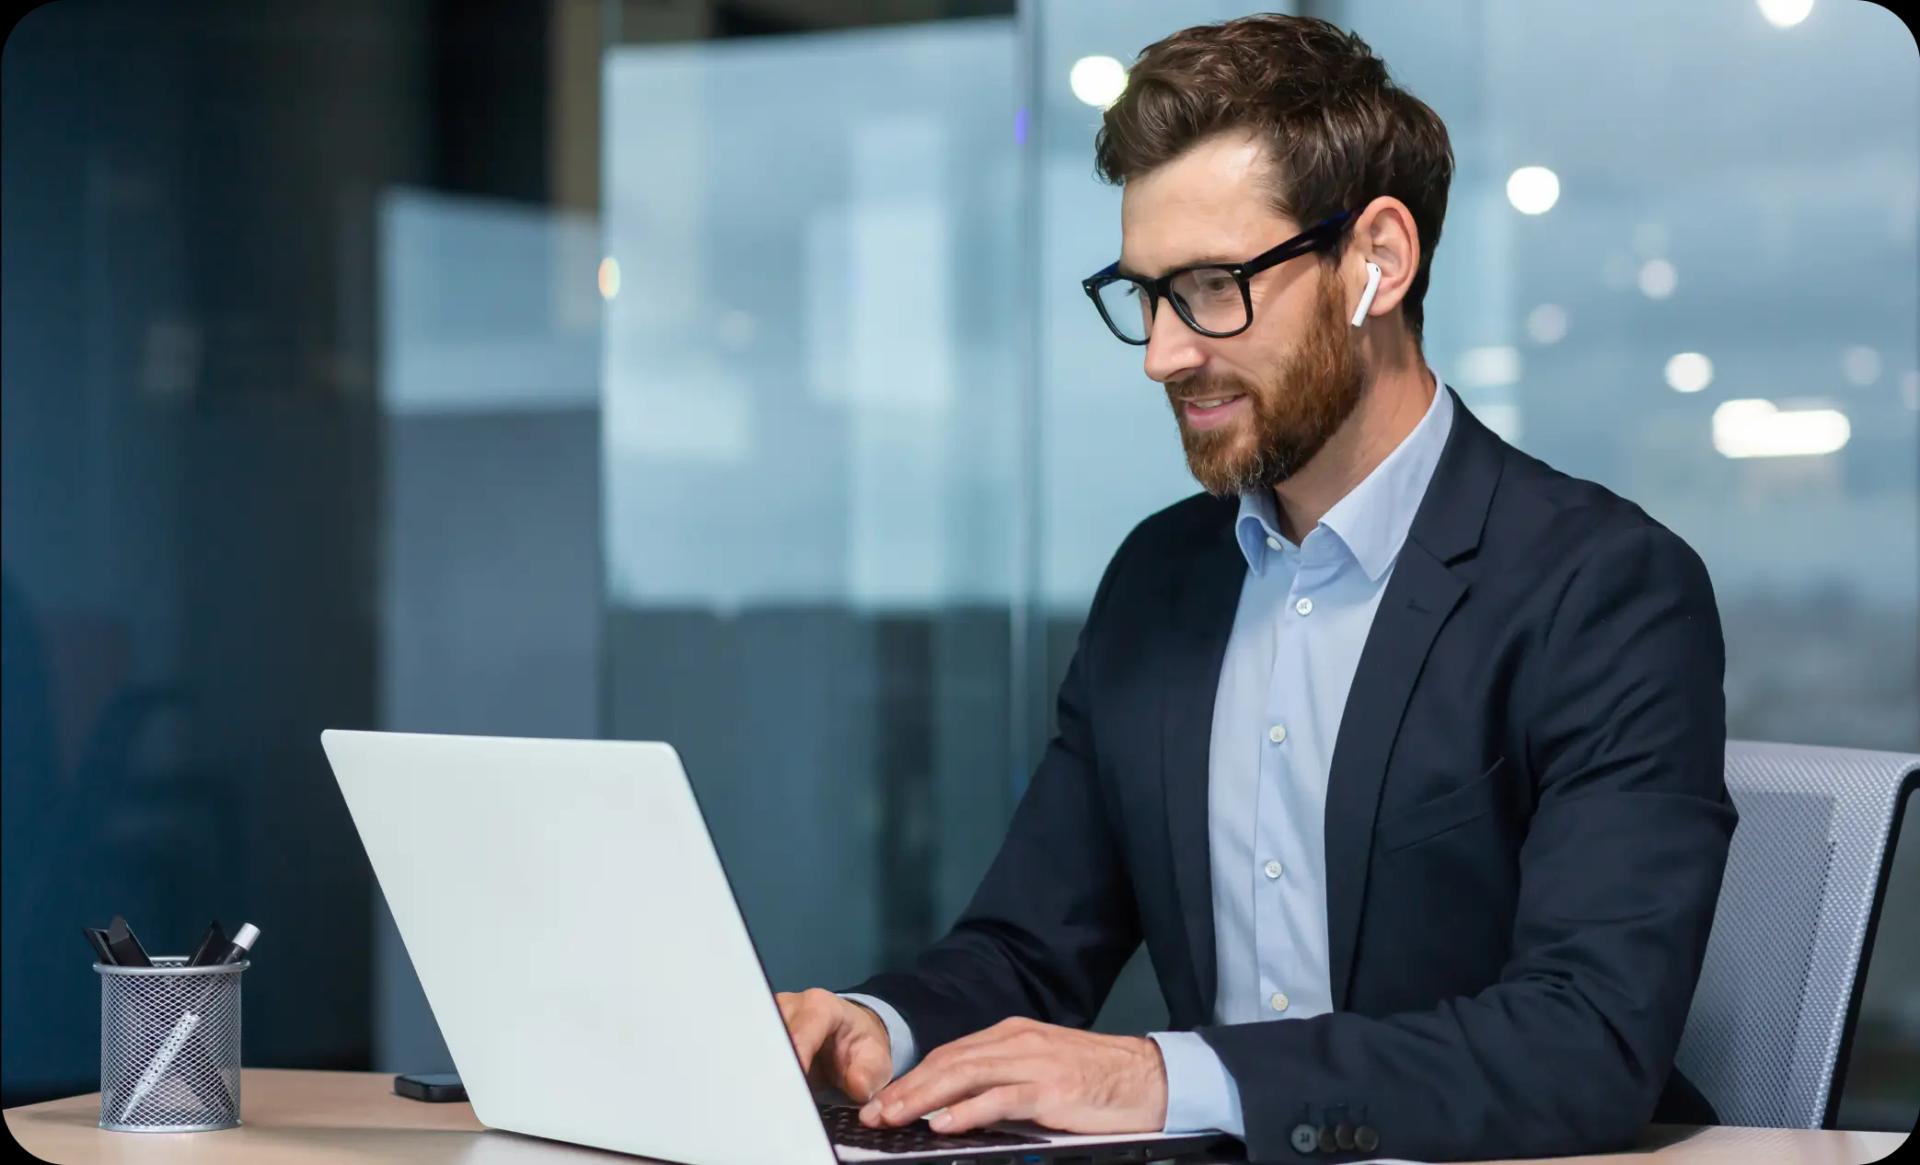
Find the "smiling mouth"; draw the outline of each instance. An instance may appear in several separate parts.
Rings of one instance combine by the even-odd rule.
[[[1222,407],[1240,398],[1245,394],[1233,394],[1222,396],[1203,398],[1184,398],[1180,401],[1183,407],[1203,411],[1208,411]]]

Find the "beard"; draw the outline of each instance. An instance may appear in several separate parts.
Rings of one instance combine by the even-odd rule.
[[[1223,498],[1268,489],[1289,479],[1311,461],[1356,409],[1365,386],[1365,366],[1349,335],[1338,282],[1329,272],[1320,278],[1314,313],[1300,344],[1263,384],[1234,376],[1198,377],[1167,386],[1190,469],[1197,482],[1212,495]],[[1217,429],[1196,430],[1189,426],[1180,401],[1244,393],[1249,407],[1246,421]]]

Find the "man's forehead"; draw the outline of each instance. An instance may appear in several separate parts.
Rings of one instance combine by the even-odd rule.
[[[1130,180],[1122,191],[1122,243],[1120,266],[1129,272],[1152,275],[1189,263],[1215,261],[1238,262],[1270,247],[1297,229],[1273,209],[1262,150],[1249,138],[1219,138],[1204,142],[1155,170]]]

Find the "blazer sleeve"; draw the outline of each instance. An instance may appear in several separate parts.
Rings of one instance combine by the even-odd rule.
[[[1057,729],[1017,806],[1004,841],[973,898],[950,932],[921,954],[907,970],[877,975],[849,991],[884,999],[904,1016],[918,1054],[1016,1015],[1069,1026],[1090,1026],[1141,936],[1137,908],[1108,804],[1098,781],[1088,698],[1088,676],[1095,673],[1111,596],[1141,535],[1137,529],[1116,553],[1102,578],[1057,697]]]
[[[1363,1112],[1377,1139],[1370,1155],[1439,1160],[1560,1155],[1624,1149],[1648,1122],[1671,1067],[1701,967],[1736,815],[1724,785],[1723,639],[1710,583],[1698,556],[1670,531],[1649,524],[1608,532],[1569,576],[1518,696],[1537,799],[1519,855],[1519,891],[1510,958],[1492,987],[1424,1010],[1378,1018],[1343,1011],[1308,1019],[1201,1028],[1240,1086],[1251,1161],[1338,1161],[1369,1154],[1316,1151],[1308,1134],[1317,1125]]]

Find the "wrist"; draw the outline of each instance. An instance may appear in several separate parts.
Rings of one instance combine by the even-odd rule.
[[[1145,1112],[1151,1122],[1150,1129],[1157,1130],[1165,1128],[1169,1098],[1167,1071],[1163,1053],[1158,1041],[1146,1036],[1140,1036],[1138,1042],[1147,1046],[1142,1051],[1142,1059],[1146,1066],[1146,1094],[1144,1098]]]
[[[879,1040],[882,1046],[890,1049],[890,1034],[884,1019],[876,1010],[857,1000],[846,999],[857,1011],[859,1016],[863,1017],[866,1029]]]

